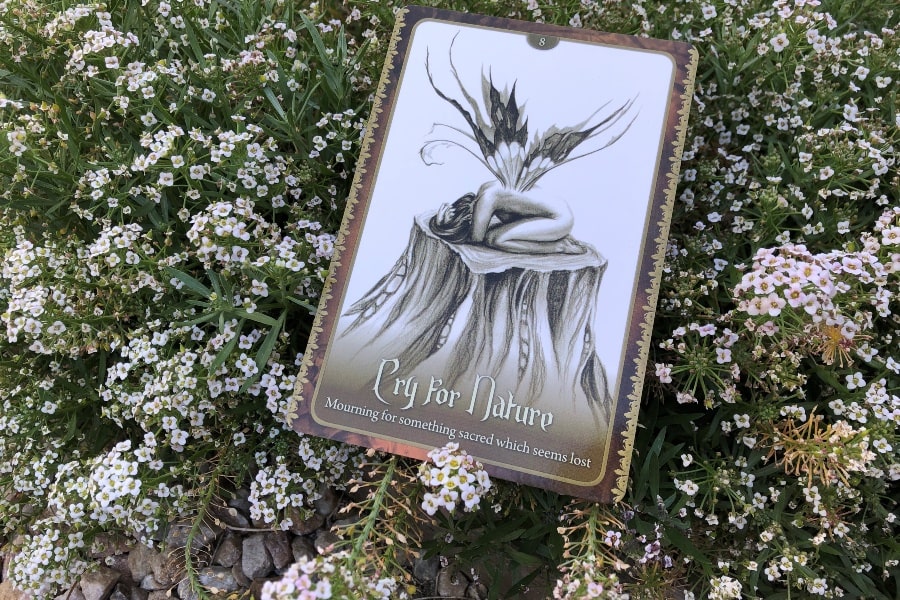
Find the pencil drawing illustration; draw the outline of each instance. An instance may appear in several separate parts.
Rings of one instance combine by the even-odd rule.
[[[471,182],[470,191],[455,200],[434,201],[440,206],[415,215],[406,250],[387,273],[344,313],[338,336],[355,338],[361,358],[396,357],[406,373],[429,361],[440,366],[446,386],[487,374],[527,401],[549,394],[562,407],[567,402],[587,402],[596,420],[609,418],[611,399],[605,368],[595,352],[598,287],[608,262],[593,245],[572,236],[578,205],[588,197],[567,199],[554,194],[552,187],[538,185],[546,173],[609,148],[627,133],[638,116],[634,97],[620,103],[599,101],[596,110],[572,125],[552,125],[541,130],[530,125],[525,104],[517,95],[517,81],[497,87],[489,67],[482,65],[480,99],[467,90],[453,60],[453,40],[448,48],[449,66],[440,83],[432,64],[430,48],[424,60],[429,87],[461,117],[461,122],[436,122],[417,153],[426,166],[437,168],[451,160],[475,161],[484,177]],[[436,197],[441,191],[431,190],[428,197]]]

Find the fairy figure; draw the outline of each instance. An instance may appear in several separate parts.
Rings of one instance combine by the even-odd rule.
[[[419,152],[426,165],[443,164],[433,157],[437,150],[454,146],[465,150],[479,161],[496,179],[482,184],[477,192],[465,194],[453,203],[443,204],[428,225],[434,234],[452,243],[479,244],[507,252],[542,254],[558,253],[577,254],[584,251],[584,247],[570,236],[574,222],[572,212],[565,200],[540,189],[536,184],[546,173],[564,164],[607,148],[620,139],[634,122],[635,116],[622,126],[620,122],[633,107],[634,98],[608,111],[609,103],[603,104],[585,120],[572,126],[559,128],[554,126],[528,140],[528,124],[516,99],[515,82],[510,91],[496,89],[490,76],[481,75],[484,108],[465,90],[453,63],[451,42],[450,51],[451,72],[470,110],[438,88],[434,80],[426,53],[426,70],[431,86],[438,95],[461,113],[472,133],[448,124],[436,123],[433,130],[440,127],[449,130],[447,138],[428,139]],[[573,151],[586,141],[599,139],[601,146],[578,153]]]
[[[559,396],[571,399],[570,417],[599,425],[610,418],[609,382],[595,347],[599,329],[595,327],[596,301],[607,261],[590,243],[573,238],[574,217],[567,200],[537,182],[548,172],[571,161],[593,154],[617,142],[635,121],[634,98],[617,105],[606,103],[575,126],[531,130],[516,97],[516,88],[499,90],[483,69],[481,76],[483,101],[476,101],[464,88],[453,63],[450,45],[450,77],[455,78],[458,100],[443,92],[434,80],[427,53],[424,67],[434,92],[462,115],[469,127],[438,122],[418,152],[426,165],[443,164],[435,157],[442,148],[463,149],[492,175],[454,202],[415,216],[407,247],[388,272],[342,314],[338,342],[352,357],[342,374],[350,394],[376,389],[375,374],[356,368],[360,364],[377,365],[390,356],[398,362],[391,377],[398,381],[441,372],[440,383],[448,389],[464,389],[479,377],[488,376],[526,405],[552,411]],[[458,247],[448,252],[447,243]]]
[[[496,182],[486,182],[475,194],[469,193],[452,203],[444,203],[428,224],[433,233],[450,242],[478,244],[513,253],[548,254],[554,253],[577,254],[583,253],[585,249],[570,237],[574,220],[571,210],[564,200],[545,193],[537,187],[528,192],[519,192],[502,186]]]

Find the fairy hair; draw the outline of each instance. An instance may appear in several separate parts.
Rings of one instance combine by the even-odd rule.
[[[439,237],[451,243],[464,243],[470,241],[472,226],[472,215],[477,196],[473,193],[467,193],[452,203],[443,214],[443,218],[439,218],[441,213],[434,215],[429,222],[429,226],[432,232]]]

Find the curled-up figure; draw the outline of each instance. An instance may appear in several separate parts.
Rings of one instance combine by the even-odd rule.
[[[429,224],[432,232],[448,242],[478,244],[499,250],[513,253],[552,254],[556,253],[579,254],[586,250],[570,236],[574,221],[572,213],[566,202],[536,187],[526,192],[507,188],[495,182],[489,182],[482,185],[476,194],[466,194],[454,202],[443,204]]]

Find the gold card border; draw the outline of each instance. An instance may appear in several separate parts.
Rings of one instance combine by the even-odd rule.
[[[328,312],[336,300],[335,294],[343,295],[348,266],[361,235],[362,219],[357,218],[358,209],[365,210],[373,181],[386,138],[375,135],[389,124],[388,115],[398,94],[397,79],[402,74],[403,62],[398,56],[405,56],[412,38],[411,31],[418,22],[429,19],[495,28],[506,28],[515,23],[515,30],[636,50],[651,50],[667,54],[675,64],[670,104],[663,131],[663,146],[647,219],[650,226],[644,235],[654,237],[655,251],[643,243],[633,295],[643,297],[633,299],[625,353],[616,377],[619,381],[607,438],[607,463],[598,481],[587,484],[571,483],[553,476],[485,461],[498,477],[599,501],[621,501],[627,492],[628,480],[654,318],[673,209],[699,54],[688,44],[512,20],[410,5],[398,11],[366,129],[329,270],[287,411],[287,416],[295,430],[409,456],[422,461],[429,450],[411,442],[400,442],[350,430],[323,426],[312,418],[310,405],[304,398],[312,398],[326,352],[321,345],[335,326],[336,316]],[[664,177],[660,177],[666,160],[669,164]],[[629,374],[630,386],[625,385],[625,374]],[[626,368],[630,358],[632,370]],[[361,207],[361,197],[367,198]]]

